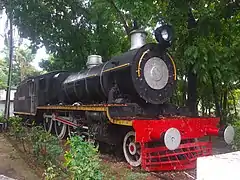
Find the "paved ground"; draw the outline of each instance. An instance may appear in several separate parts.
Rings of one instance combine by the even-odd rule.
[[[19,155],[18,153],[10,143],[4,138],[3,134],[0,133],[0,180],[8,180],[3,176],[5,176],[19,180],[39,180],[38,176],[36,176],[34,172],[29,167],[25,162]]]
[[[227,145],[223,139],[223,138],[216,137],[212,137],[213,143],[213,153],[214,155],[219,154],[227,153],[232,152],[235,150],[231,149],[231,145]]]

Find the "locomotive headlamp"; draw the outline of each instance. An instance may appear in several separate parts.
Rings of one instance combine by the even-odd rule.
[[[173,38],[173,30],[171,26],[166,24],[162,25],[159,26],[158,24],[154,32],[156,40],[158,41],[160,45],[162,45],[167,48],[168,47],[170,46]]]
[[[164,29],[161,33],[163,39],[166,40],[168,39],[168,34],[167,30]]]

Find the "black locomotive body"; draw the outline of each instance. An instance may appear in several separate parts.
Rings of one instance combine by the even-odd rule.
[[[100,103],[104,102],[109,103],[115,103],[120,102],[124,103],[129,102],[159,104],[165,103],[171,95],[174,88],[175,80],[174,65],[170,58],[166,53],[166,49],[162,49],[158,44],[149,44],[137,49],[131,50],[119,56],[114,57],[105,63],[71,75],[63,82],[63,88],[67,97],[66,102],[71,103],[78,101],[82,103]],[[147,76],[143,70],[146,63],[153,58],[157,58],[164,63],[167,67],[168,72],[166,85],[163,87],[158,89],[154,89],[149,86],[144,78]],[[146,73],[151,74],[151,71]],[[155,69],[149,69],[153,71]],[[156,74],[151,76],[157,76]]]
[[[59,101],[64,95],[61,88],[62,81],[69,75],[69,73],[64,71],[55,71],[46,74],[34,77],[30,77],[21,82],[17,89],[15,93],[14,100],[14,111],[16,112],[20,112],[31,113],[35,114],[37,110],[37,106],[41,106],[46,105],[52,103],[58,103]]]
[[[174,89],[176,78],[176,71],[174,63],[167,51],[158,44],[154,43],[150,43],[136,49],[131,50],[113,58],[105,63],[101,63],[83,70],[84,71],[74,73],[62,71],[53,72],[35,77],[32,77],[22,82],[17,91],[15,97],[15,111],[20,112],[24,111],[30,113],[36,112],[36,109],[31,109],[31,108],[44,105],[57,105],[61,104],[68,105],[73,105],[74,103],[85,104],[99,104],[134,103],[138,106],[144,108],[150,106],[150,108],[154,106],[164,104],[171,96]],[[18,105],[23,101],[22,97],[26,96],[30,99],[24,108]]]
[[[234,135],[234,129],[230,126],[224,129],[217,128],[218,118],[198,118],[189,116],[188,111],[177,107],[168,103],[168,99],[172,96],[176,82],[176,68],[173,59],[166,49],[170,46],[172,38],[171,28],[167,24],[156,29],[155,34],[158,43],[145,43],[146,34],[141,31],[133,31],[131,34],[131,46],[130,50],[103,63],[100,56],[94,55],[89,56],[86,69],[75,73],[64,71],[57,71],[34,77],[29,78],[20,83],[15,94],[14,105],[14,113],[24,119],[32,119],[43,125],[46,131],[50,133],[54,131],[59,139],[65,138],[70,133],[74,131],[85,137],[89,140],[117,147],[116,151],[123,150],[126,161],[132,166],[138,166],[142,164],[143,168],[147,170],[177,170],[187,169],[194,166],[197,156],[203,156],[205,151],[203,147],[210,147],[209,142],[199,144],[194,140],[207,135],[222,136],[228,144],[232,142]],[[189,161],[189,157],[195,158]]]

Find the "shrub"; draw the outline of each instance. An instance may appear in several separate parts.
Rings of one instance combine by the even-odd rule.
[[[63,150],[57,137],[46,132],[42,127],[38,126],[34,126],[31,128],[24,127],[23,124],[22,119],[17,117],[11,117],[9,120],[10,132],[19,142],[23,144],[23,148],[26,152],[25,146],[27,143],[28,147],[31,144],[33,156],[37,158],[37,162],[44,164],[45,167],[44,178],[48,180],[56,179],[60,179],[66,175],[62,170],[62,164],[59,165],[58,158],[61,154]],[[64,154],[65,160],[64,164],[67,168],[70,174],[70,177],[75,180],[101,180],[103,176],[100,170],[100,160],[98,156],[98,152],[92,143],[86,142],[79,136],[72,135],[67,141],[67,145],[70,145],[70,150]]]
[[[52,135],[49,133],[45,132],[43,128],[39,126],[36,126],[32,128],[30,134],[29,133],[30,138],[33,148],[33,152],[37,159],[44,163],[45,166],[48,166],[48,164],[57,164],[57,160],[63,150],[61,146],[57,137]]]
[[[22,118],[17,117],[13,116],[15,117],[10,117],[8,121],[8,122],[10,129],[10,133],[11,135],[15,136],[15,137],[22,145],[25,152],[26,152],[26,146],[25,142],[28,141],[27,132],[28,131],[26,127],[22,126]]]
[[[62,179],[61,176],[62,175],[61,172],[61,168],[60,168],[55,165],[51,163],[50,162],[47,168],[46,168],[43,174],[45,180],[53,180],[57,179],[58,180]]]
[[[0,123],[2,123],[6,122],[6,120],[1,114],[0,116]]]
[[[64,156],[66,161],[65,165],[68,169],[69,170],[71,175],[71,179],[78,180],[98,180],[102,179],[102,174],[100,170],[100,161],[98,155],[97,150],[94,146],[94,145],[88,142],[84,141],[81,137],[77,136],[71,136],[69,140],[68,138],[67,144],[71,145],[70,146],[70,150],[66,152]]]
[[[0,131],[2,131],[6,129],[7,127],[7,122],[5,118],[1,115],[0,116],[0,122],[1,124],[0,129],[1,127]]]
[[[15,117],[10,117],[8,121],[10,128],[10,132],[11,132],[13,136],[14,134],[16,138],[20,138],[20,136],[21,136],[23,132],[22,133],[23,129],[22,122],[22,118],[18,117],[13,116]]]

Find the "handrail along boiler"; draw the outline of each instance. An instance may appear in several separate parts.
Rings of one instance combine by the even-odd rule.
[[[226,143],[231,143],[234,136],[234,130],[232,126],[217,128],[219,118],[207,117],[193,117],[183,108],[176,107],[168,102],[172,95],[175,88],[177,79],[176,68],[174,61],[167,49],[171,46],[173,32],[171,26],[167,24],[163,24],[155,28],[155,32],[156,43],[146,43],[146,32],[142,30],[136,29],[131,32],[131,48],[120,55],[113,57],[108,61],[103,64],[102,57],[98,55],[89,55],[87,62],[87,68],[79,72],[57,71],[52,72],[42,75],[28,78],[20,83],[15,94],[14,105],[14,114],[29,119],[37,119],[39,123],[42,123],[46,131],[55,133],[61,140],[77,129],[82,129],[79,133],[87,139],[93,140],[101,145],[116,147],[122,151],[127,162],[132,166],[140,166],[147,171],[168,170],[177,170],[195,168],[197,157],[203,156],[211,154],[211,141],[206,141],[200,142],[198,139],[205,136],[218,136],[223,137]]]

